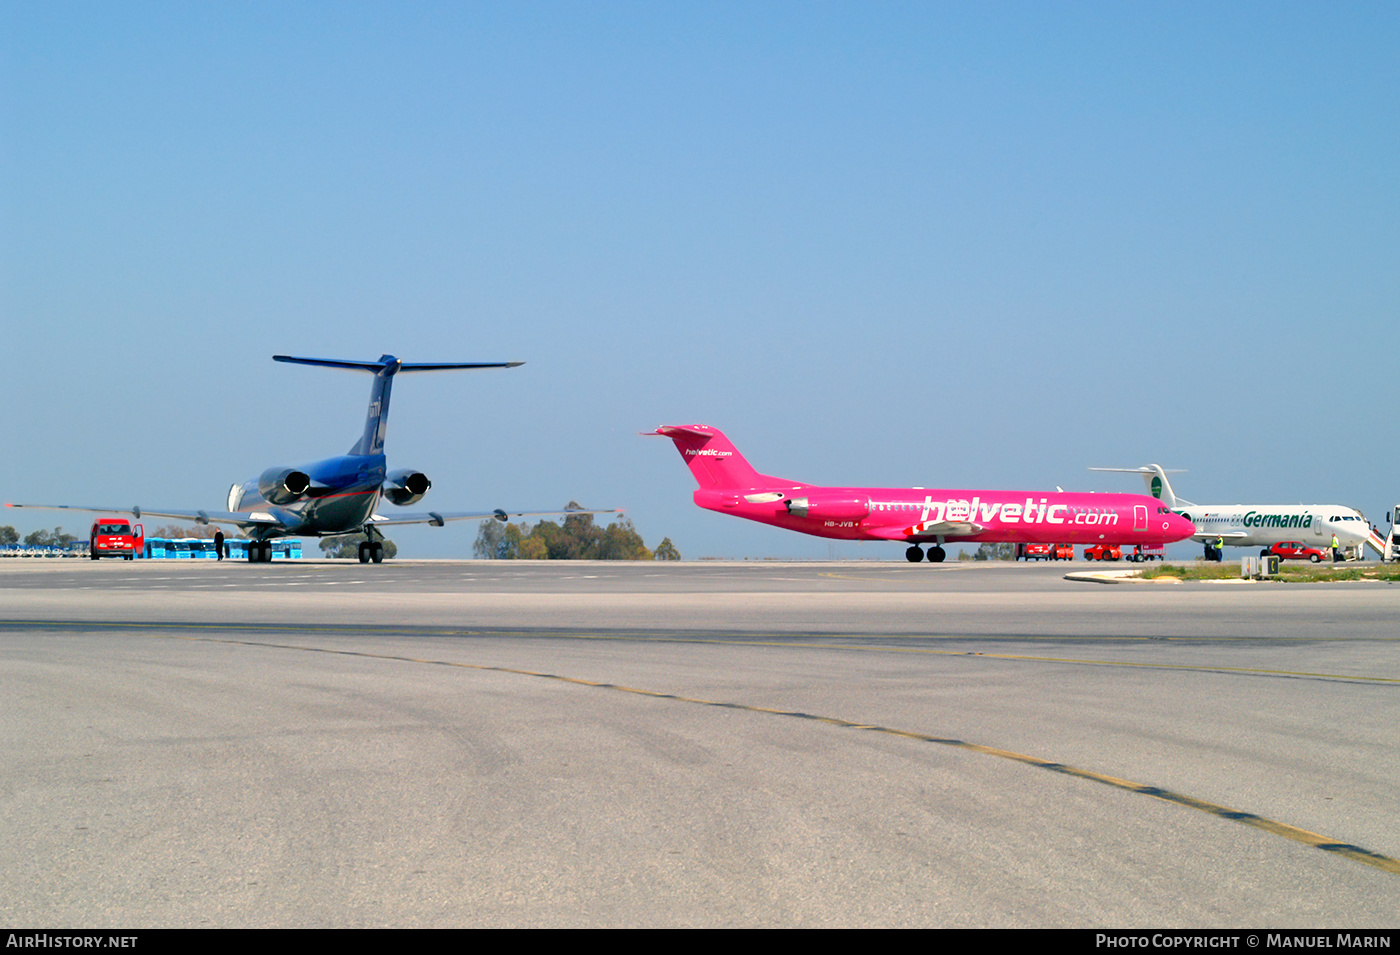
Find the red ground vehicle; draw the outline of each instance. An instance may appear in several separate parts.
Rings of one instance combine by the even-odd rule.
[[[144,533],[142,525],[138,524],[133,525],[127,518],[118,517],[100,517],[93,523],[90,535],[90,556],[94,561],[104,556],[115,557],[131,560],[138,556],[144,556]]]
[[[1123,559],[1121,545],[1096,544],[1085,548],[1084,555],[1085,560],[1116,561]]]
[[[1070,544],[1057,544],[1030,543],[1018,545],[1017,559],[1034,560],[1074,560],[1074,547]]]
[[[1165,546],[1159,545],[1136,545],[1127,558],[1129,561],[1140,562],[1165,559]]]
[[[1282,560],[1291,559],[1307,559],[1315,563],[1323,560],[1330,559],[1330,553],[1314,547],[1310,547],[1299,541],[1277,542],[1269,548],[1261,550],[1261,557],[1276,555]]]

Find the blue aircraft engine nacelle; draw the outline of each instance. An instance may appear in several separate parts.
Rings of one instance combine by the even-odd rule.
[[[421,472],[405,469],[389,473],[383,485],[383,496],[394,504],[401,506],[410,505],[419,501],[431,487],[431,481]]]
[[[302,498],[310,486],[310,477],[305,473],[292,468],[274,468],[264,471],[258,481],[258,490],[264,500],[274,505],[288,505]]]

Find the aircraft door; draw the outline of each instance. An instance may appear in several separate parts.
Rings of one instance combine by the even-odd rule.
[[[1148,511],[1146,506],[1140,505],[1134,505],[1134,531],[1147,531],[1148,522]]]

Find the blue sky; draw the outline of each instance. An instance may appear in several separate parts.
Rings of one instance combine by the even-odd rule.
[[[1400,344],[1400,8],[1392,3],[49,3],[0,1],[0,314],[8,357],[0,499],[33,502],[219,507],[232,481],[347,450],[361,429],[369,380],[354,374],[273,364],[271,354],[528,362],[515,371],[405,377],[395,388],[388,443],[391,465],[427,471],[433,508],[624,506],[650,545],[669,535],[685,556],[901,556],[896,545],[837,545],[698,511],[690,478],[669,443],[635,436],[662,423],[704,422],[723,428],[759,470],[818,484],[1139,490],[1136,478],[1089,474],[1087,465],[1184,467],[1176,490],[1193,501],[1332,502],[1360,506],[1376,523],[1400,497],[1396,359]],[[475,526],[396,532],[405,556],[467,556]],[[0,520],[28,531],[72,516],[9,511]]]

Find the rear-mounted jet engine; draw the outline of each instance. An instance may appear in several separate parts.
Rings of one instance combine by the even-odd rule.
[[[258,489],[264,500],[275,505],[288,505],[301,499],[310,487],[310,478],[306,473],[292,468],[270,468],[261,475],[258,481]]]
[[[828,497],[806,496],[789,499],[786,503],[788,513],[797,517],[804,517],[815,520],[852,521],[860,520],[868,516],[870,511],[868,498],[858,497]]]
[[[404,506],[418,503],[432,486],[426,475],[421,472],[409,469],[405,469],[389,473],[383,485],[383,496],[395,505]]]

